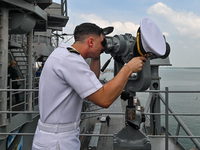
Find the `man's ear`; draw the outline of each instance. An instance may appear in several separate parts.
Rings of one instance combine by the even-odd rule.
[[[88,43],[89,47],[92,47],[93,45],[94,40],[93,37],[89,37],[88,39]]]

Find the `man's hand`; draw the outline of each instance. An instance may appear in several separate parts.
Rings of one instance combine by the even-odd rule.
[[[135,57],[131,59],[127,64],[131,69],[133,73],[137,73],[137,72],[141,71],[145,61],[146,61],[146,58],[144,57]]]

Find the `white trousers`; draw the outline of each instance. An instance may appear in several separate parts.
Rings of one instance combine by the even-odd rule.
[[[37,128],[35,132],[32,148],[32,150],[80,150],[79,129],[79,122],[70,124],[61,125],[45,124],[40,122],[40,120],[39,119]]]

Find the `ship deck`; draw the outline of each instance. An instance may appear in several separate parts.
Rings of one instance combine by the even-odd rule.
[[[110,121],[110,125],[108,128],[106,122],[104,123],[102,123],[101,130],[100,134],[115,134],[119,132],[125,125],[125,122],[124,115],[110,115],[111,120]],[[113,150],[113,137],[111,137],[101,136],[100,138],[99,136],[98,146],[96,150]],[[165,149],[165,139],[163,138],[149,138],[149,139],[151,142],[151,149],[154,150],[158,150]],[[100,111],[105,112],[122,112],[124,107],[121,103],[121,101],[119,98],[107,109],[103,109]],[[183,149],[180,145],[174,144],[174,142],[173,140],[169,138],[168,145],[168,149],[171,150],[183,150]],[[92,123],[101,122],[95,118],[94,117]],[[80,149],[82,150],[87,150],[88,148],[86,147],[84,148]]]

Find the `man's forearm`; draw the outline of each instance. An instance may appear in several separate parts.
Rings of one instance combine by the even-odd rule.
[[[98,79],[100,75],[100,58],[91,58],[91,60],[90,69],[94,72]]]
[[[117,75],[110,81],[103,85],[103,87],[96,92],[89,96],[88,99],[92,101],[96,104],[102,107],[104,107],[106,108],[110,106],[116,98],[120,95],[124,88],[126,84],[131,73],[131,72],[128,67],[123,67]]]

